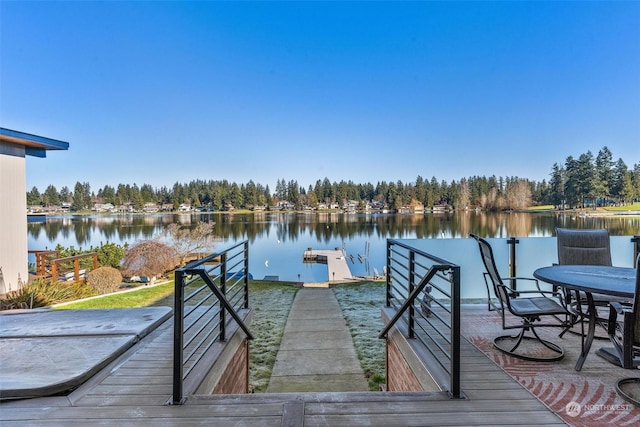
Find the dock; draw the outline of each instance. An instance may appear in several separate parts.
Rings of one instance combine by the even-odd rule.
[[[346,256],[338,247],[333,250],[313,250],[312,248],[308,248],[303,255],[303,262],[308,263],[317,263],[326,264],[328,268],[328,282],[345,281],[350,281],[354,279],[347,263]]]

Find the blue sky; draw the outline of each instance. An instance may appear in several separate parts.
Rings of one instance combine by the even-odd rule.
[[[19,2],[0,1],[0,126],[70,142],[70,151],[49,153],[46,159],[27,159],[27,187],[74,186],[77,181],[90,182],[92,190],[123,183],[162,187],[196,179],[262,183],[274,190],[277,179],[296,180],[305,188],[321,179],[376,183],[382,180],[412,182],[418,176],[449,181],[475,175],[517,176],[537,180],[548,179],[553,164],[606,146],[631,168],[640,157],[640,2],[173,2],[169,1],[125,2]]]

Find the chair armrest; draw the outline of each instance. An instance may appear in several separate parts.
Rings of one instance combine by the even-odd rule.
[[[542,292],[542,289],[540,288],[538,279],[530,277],[501,277],[501,280],[506,281],[512,283],[517,280],[522,280],[533,281],[535,284],[536,289],[540,292]],[[523,292],[524,291],[520,291],[514,290],[516,291],[512,291],[512,295],[516,295],[521,292]],[[555,293],[555,288],[554,291]]]
[[[625,316],[632,310],[632,306],[618,302],[610,302],[609,318],[608,322],[607,329],[609,335],[614,335],[616,330],[617,322],[618,315]]]
[[[538,283],[538,279],[533,278],[529,277],[502,277],[500,278],[504,281],[508,281],[512,282],[516,280],[525,280],[534,281],[537,285]]]
[[[510,295],[520,295],[533,294],[545,296],[550,295],[559,298],[564,301],[561,293],[557,292],[540,290],[529,290],[523,291],[519,290],[515,290],[505,285],[499,285],[504,288],[505,288]]]
[[[610,310],[615,310],[616,314],[623,314],[624,310],[624,309],[623,305],[618,302],[610,302]]]

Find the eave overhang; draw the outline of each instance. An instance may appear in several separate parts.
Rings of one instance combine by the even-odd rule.
[[[25,154],[31,156],[43,158],[46,157],[46,152],[50,150],[68,150],[69,146],[68,142],[61,141],[36,135],[26,133],[4,128],[0,128],[0,141],[25,147]]]

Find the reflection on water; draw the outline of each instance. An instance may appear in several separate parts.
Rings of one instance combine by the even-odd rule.
[[[302,254],[307,248],[324,249],[340,248],[346,252],[349,265],[354,275],[371,276],[375,270],[382,272],[385,261],[386,238],[403,239],[437,239],[466,238],[470,232],[488,238],[527,237],[548,237],[554,235],[555,227],[584,228],[608,228],[612,236],[628,236],[640,234],[640,216],[604,217],[585,217],[549,214],[456,212],[452,213],[417,215],[389,215],[385,214],[363,215],[329,213],[297,214],[290,213],[220,214],[97,215],[48,217],[45,223],[28,223],[29,250],[53,249],[56,245],[86,249],[108,242],[122,244],[155,237],[169,224],[175,222],[188,226],[200,221],[214,222],[218,248],[222,249],[242,240],[248,240],[250,245],[250,270],[254,277],[279,276],[281,280],[298,280],[298,275],[302,281],[328,281],[326,265],[302,264]]]

